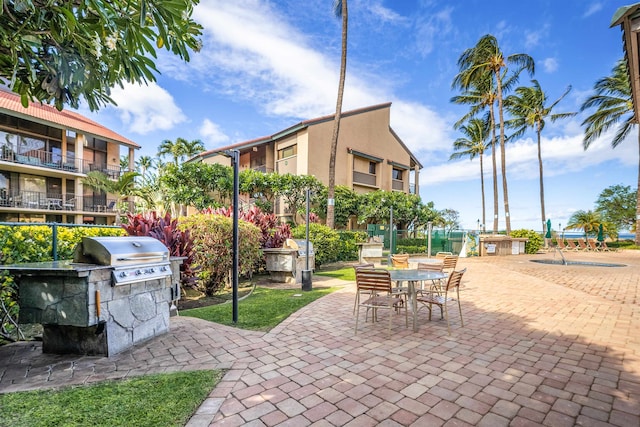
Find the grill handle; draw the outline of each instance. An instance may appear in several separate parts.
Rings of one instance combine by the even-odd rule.
[[[117,258],[117,261],[132,261],[141,260],[156,259],[160,258],[156,255],[151,255],[151,256],[131,257],[129,257]],[[164,259],[164,256],[162,256],[162,259]]]

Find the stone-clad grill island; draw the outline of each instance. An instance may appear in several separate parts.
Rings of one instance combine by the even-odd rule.
[[[131,236],[127,237],[85,237],[76,248],[73,260],[16,264],[4,266],[15,278],[18,285],[20,310],[19,319],[21,324],[38,323],[43,324],[43,353],[66,353],[109,356],[127,349],[136,344],[165,333],[169,330],[169,317],[175,309],[175,301],[180,298],[180,268],[183,258],[169,256],[169,251],[159,240],[150,237]]]

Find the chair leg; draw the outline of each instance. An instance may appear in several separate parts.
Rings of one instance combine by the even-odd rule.
[[[357,333],[358,324],[359,314],[359,304],[356,308],[356,317],[355,328],[354,335],[358,334]]]
[[[444,305],[444,311],[447,324],[447,327],[448,335],[452,335],[450,333],[450,326],[448,312],[447,306],[446,302],[442,305]],[[442,306],[441,309],[442,311]]]
[[[461,322],[461,327],[464,327],[463,317],[462,314],[461,305],[459,295],[458,293],[457,303],[458,302],[459,311]]]

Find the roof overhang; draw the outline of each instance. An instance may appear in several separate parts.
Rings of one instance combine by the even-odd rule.
[[[625,55],[630,81],[635,122],[638,122],[640,117],[640,18],[640,2],[632,5],[620,7],[615,13],[612,19],[611,27],[620,25],[623,32],[623,39]]]

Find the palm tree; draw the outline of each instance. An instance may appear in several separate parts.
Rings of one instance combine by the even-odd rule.
[[[114,207],[116,211],[116,225],[121,224],[120,215],[120,204],[126,197],[138,195],[135,184],[135,178],[139,173],[130,171],[124,173],[116,180],[111,179],[104,173],[100,171],[92,171],[87,173],[86,177],[82,179],[82,184],[94,190],[115,195],[116,199]]]
[[[553,109],[571,90],[570,85],[561,96],[550,105],[546,106],[547,96],[542,90],[538,81],[532,80],[533,86],[529,87],[520,87],[515,90],[516,94],[508,96],[505,100],[505,106],[507,110],[513,118],[506,123],[507,126],[516,130],[510,137],[511,140],[524,134],[527,128],[531,127],[535,129],[537,136],[537,149],[539,168],[539,185],[541,209],[542,231],[546,234],[546,220],[544,194],[543,171],[543,166],[541,150],[541,133],[545,125],[545,119],[550,119],[552,123],[559,119],[575,116],[577,113],[573,112],[567,113],[551,113]]]
[[[489,122],[476,118],[472,118],[468,124],[460,127],[460,129],[467,137],[458,138],[454,143],[454,150],[457,150],[450,156],[450,160],[457,159],[468,156],[472,160],[477,156],[479,157],[480,167],[481,188],[482,202],[482,224],[486,224],[485,205],[484,179],[483,158],[484,152],[489,146],[486,142],[489,135]]]
[[[342,19],[342,35],[341,58],[340,74],[338,91],[331,144],[329,166],[328,192],[327,195],[327,212],[326,225],[331,228],[334,228],[335,179],[335,167],[337,152],[337,148],[344,90],[346,72],[347,50],[347,40],[348,18],[347,0],[334,0],[333,8],[335,16]]]
[[[492,169],[494,218],[493,223],[493,233],[498,234],[498,183],[497,179],[496,144],[495,122],[494,105],[496,96],[491,73],[485,73],[484,78],[479,78],[473,81],[470,86],[460,95],[452,97],[451,102],[458,104],[464,104],[471,105],[470,111],[457,122],[453,125],[457,130],[465,121],[474,116],[483,110],[488,108],[488,114],[484,121],[488,122],[492,135],[491,142],[489,145],[492,149]]]
[[[474,81],[478,81],[484,78],[487,72],[492,73],[496,89],[496,99],[498,106],[500,137],[501,167],[506,225],[506,232],[509,236],[511,229],[506,171],[505,142],[503,107],[503,82],[507,75],[507,63],[513,64],[516,68],[512,78],[515,82],[520,72],[526,69],[532,76],[534,72],[534,61],[528,54],[512,54],[505,58],[496,38],[489,34],[482,37],[474,47],[468,49],[462,53],[458,61],[460,72],[454,79],[453,85],[464,90],[472,86]]]
[[[570,217],[569,222],[566,227],[568,229],[582,229],[585,234],[585,241],[587,238],[588,234],[598,230],[600,223],[602,223],[602,219],[599,213],[589,210],[590,211],[578,210]]]
[[[170,140],[163,140],[158,149],[158,156],[161,157],[169,156],[173,159],[173,163],[177,165],[179,161],[183,159],[185,155],[186,147],[189,143],[186,139],[182,138],[177,138],[175,142]]]
[[[136,162],[136,166],[140,175],[145,178],[147,172],[154,166],[154,159],[150,156],[141,156]]]
[[[182,156],[187,159],[195,156],[205,151],[205,147],[202,141],[198,139],[188,142],[186,140],[183,144]]]
[[[582,105],[580,111],[594,107],[598,109],[583,121],[582,125],[586,127],[583,142],[585,150],[604,132],[622,122],[611,142],[612,147],[616,148],[626,137],[638,121],[634,114],[632,95],[626,60],[620,59],[612,70],[612,74],[597,81],[594,86],[595,94],[589,97]],[[636,207],[635,244],[640,246],[640,233],[638,232],[640,223],[640,157],[639,160],[638,186]],[[638,138],[638,145],[640,151],[640,132]]]

